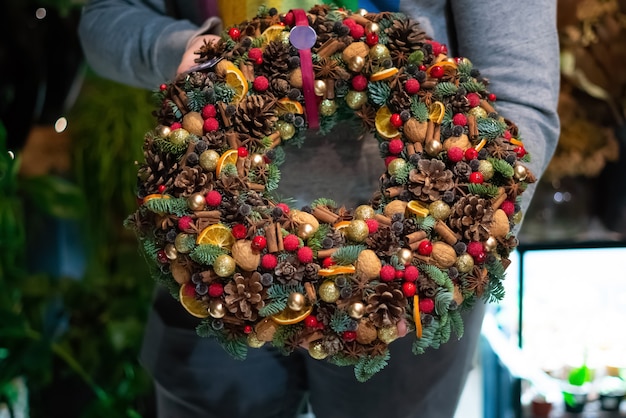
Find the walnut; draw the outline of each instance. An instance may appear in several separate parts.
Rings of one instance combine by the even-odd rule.
[[[199,137],[202,137],[203,133],[203,125],[204,121],[200,113],[193,111],[186,114],[183,118],[182,123],[182,127],[190,133]]]
[[[300,68],[295,68],[291,73],[289,77],[289,80],[291,87],[301,89],[303,85],[302,78],[302,73]]]
[[[176,259],[170,261],[170,267],[171,273],[176,282],[180,284],[188,283],[191,279],[191,272],[187,269],[183,263]]]
[[[261,321],[257,323],[255,327],[255,331],[257,338],[261,341],[272,341],[274,334],[278,328],[278,324],[269,318],[266,318]]]
[[[433,242],[433,247],[431,257],[439,268],[448,268],[452,266],[456,263],[457,257],[455,250],[452,246],[444,242],[440,241]]]
[[[414,143],[424,143],[426,138],[427,124],[426,122],[421,122],[414,118],[410,118],[404,125],[403,130],[405,137],[410,141]]]
[[[375,252],[369,249],[367,249],[360,252],[355,265],[357,274],[368,279],[373,279],[379,276],[382,264]]]
[[[238,266],[245,271],[252,271],[256,270],[260,263],[261,254],[253,249],[252,246],[252,241],[248,240],[237,240],[233,245],[231,249],[231,253],[233,258]]]
[[[377,337],[377,330],[374,324],[368,319],[363,318],[359,322],[358,326],[356,330],[357,337],[356,338],[357,342],[364,345],[369,344],[374,341]]]
[[[467,135],[463,134],[459,136],[452,136],[446,139],[443,143],[443,147],[446,151],[453,147],[458,147],[465,151],[472,146]]]
[[[504,237],[510,232],[510,227],[509,220],[505,212],[501,209],[497,209],[494,213],[491,224],[490,228],[490,233],[493,237],[498,238]]]
[[[407,206],[407,202],[400,200],[395,200],[391,202],[390,202],[385,206],[384,211],[384,215],[391,218],[394,214],[399,213],[404,214]]]
[[[346,62],[351,62],[354,57],[359,56],[363,58],[367,57],[369,53],[369,48],[366,43],[362,42],[353,42],[344,49],[342,53],[342,59]]]

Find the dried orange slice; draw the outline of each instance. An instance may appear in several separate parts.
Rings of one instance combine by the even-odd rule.
[[[370,81],[378,81],[386,79],[395,75],[399,72],[399,71],[397,67],[391,67],[386,69],[379,71],[375,73],[370,76]]]
[[[521,146],[523,146],[523,142],[515,138],[510,138],[509,141],[512,145]]]
[[[407,203],[407,210],[412,213],[418,216],[422,217],[426,217],[429,213],[429,209],[421,204],[421,203],[415,200],[413,200]]]
[[[413,300],[413,317],[416,328],[416,334],[417,338],[421,338],[423,330],[422,329],[421,318],[419,308],[419,298],[417,294],[415,294]]]
[[[209,244],[221,247],[221,248],[230,249],[235,242],[235,238],[228,227],[219,223],[207,227],[201,231],[196,240],[196,244]]]
[[[288,325],[297,323],[303,321],[307,316],[311,314],[313,308],[312,306],[308,306],[299,311],[295,311],[287,307],[279,313],[272,316],[271,315],[271,319],[278,324],[283,325]]]
[[[262,46],[262,48],[271,42],[278,39],[281,35],[281,33],[285,30],[285,26],[279,24],[275,24],[270,26],[263,31],[261,35],[264,39]]]
[[[341,221],[334,224],[333,227],[336,230],[340,230],[350,225],[350,221],[346,221],[348,220],[344,221]]]
[[[163,194],[155,193],[145,196],[143,199],[143,203],[145,203],[153,199],[169,199],[170,197],[169,195]]]
[[[248,82],[240,69],[233,65],[231,65],[226,67],[225,72],[225,83],[235,90],[235,95],[230,103],[238,103],[248,92]]]
[[[218,160],[216,167],[216,175],[219,176],[221,171],[225,165],[230,164],[236,164],[238,159],[238,154],[237,150],[233,150],[231,149],[222,154]]]
[[[350,274],[355,273],[356,269],[354,265],[334,265],[327,268],[321,269],[318,271],[318,275],[324,277],[335,276],[333,275]]]
[[[393,138],[399,135],[399,132],[397,128],[391,124],[390,119],[392,114],[387,106],[382,106],[377,112],[375,118],[375,126],[378,133],[383,137],[389,139]]]
[[[426,73],[430,76],[431,71],[433,67],[438,66],[444,68],[444,70],[447,68],[455,69],[458,67],[456,63],[451,61],[439,61],[427,68]]]
[[[208,307],[201,301],[196,298],[195,289],[193,285],[189,283],[185,283],[180,286],[179,292],[179,296],[180,302],[185,309],[192,315],[199,318],[205,318],[209,316]]]
[[[445,105],[439,101],[434,101],[429,107],[429,111],[428,116],[430,120],[437,124],[441,124],[445,114]]]
[[[302,104],[297,101],[287,98],[283,98],[278,101],[278,113],[281,114],[288,113],[301,114],[305,113]]]

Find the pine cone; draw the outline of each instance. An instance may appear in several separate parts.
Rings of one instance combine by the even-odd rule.
[[[413,52],[420,49],[426,39],[426,34],[421,28],[417,21],[410,19],[398,19],[393,21],[393,24],[388,28],[385,31],[389,38],[387,45],[393,62],[396,67],[403,67],[406,63],[409,55]]]
[[[366,313],[368,313],[370,319],[377,327],[381,327],[398,323],[405,313],[406,300],[402,291],[396,285],[385,283],[381,283],[375,287],[375,293],[368,298],[368,304],[366,308]]]
[[[366,238],[366,243],[370,249],[374,251],[379,258],[384,258],[395,254],[400,246],[399,239],[396,234],[394,234],[390,227],[380,225],[377,231]]]
[[[391,94],[389,99],[387,103],[389,110],[393,113],[400,113],[404,110],[409,109],[411,105],[411,98],[408,94],[403,88],[399,90],[394,90],[393,94]]]
[[[440,195],[444,192],[453,188],[454,186],[453,174],[450,170],[446,169],[445,163],[436,159],[420,159],[418,163],[417,169],[413,169],[409,174],[409,190],[414,194],[417,199],[428,202],[440,199]]]
[[[295,285],[302,282],[304,276],[305,270],[305,266],[300,264],[295,260],[287,260],[281,262],[276,266],[274,271],[276,280],[281,284],[290,285]]]
[[[459,199],[452,207],[452,212],[449,218],[449,225],[452,230],[459,233],[466,239],[472,241],[485,241],[489,236],[489,229],[492,218],[494,212],[489,200],[482,198],[477,195],[469,195]]]
[[[438,286],[431,278],[424,274],[425,275],[420,275],[417,281],[417,287],[420,293],[427,297],[434,297],[436,294]]]
[[[256,321],[258,314],[258,310],[265,306],[265,301],[266,293],[263,286],[260,281],[262,275],[258,272],[253,272],[248,278],[239,273],[235,274],[232,281],[229,281],[224,288],[226,308],[238,318],[243,320]]]
[[[322,345],[325,351],[329,355],[333,355],[339,353],[343,348],[343,342],[337,335],[331,334],[325,336],[322,340]]]
[[[176,158],[173,154],[167,153],[162,154],[153,152],[152,147],[148,147],[144,149],[144,155],[145,161],[137,173],[147,194],[156,193],[160,185],[165,186],[167,190],[173,185],[179,166]]]
[[[270,42],[266,47],[263,54],[263,62],[260,67],[260,71],[271,79],[275,76],[281,76],[286,79],[289,68],[290,46],[279,40]]]
[[[176,177],[174,181],[174,185],[180,192],[180,196],[185,197],[197,192],[204,192],[209,184],[211,179],[202,169],[185,166],[182,170]]]
[[[274,110],[276,100],[274,96],[268,95],[255,94],[244,97],[240,102],[234,117],[234,128],[239,132],[253,136],[253,137],[262,138],[271,134],[274,130],[274,123],[277,119]]]
[[[449,103],[451,107],[453,114],[459,113],[463,113],[463,114],[467,113],[470,109],[470,105],[468,100],[465,94],[460,94],[458,91],[451,99]],[[460,93],[465,93],[464,91]]]

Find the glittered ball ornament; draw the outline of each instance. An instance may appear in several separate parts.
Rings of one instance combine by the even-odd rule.
[[[378,329],[378,338],[385,343],[389,344],[397,339],[399,336],[397,327],[394,325],[389,325]]]
[[[340,290],[338,286],[331,280],[327,280],[322,283],[319,287],[318,292],[320,298],[325,302],[330,303],[334,303],[339,299],[340,295]]]
[[[320,114],[324,116],[330,116],[334,114],[337,110],[337,105],[335,101],[333,100],[325,99],[320,103],[319,108]]]
[[[322,360],[328,357],[328,353],[325,349],[321,341],[315,341],[311,343],[310,342],[308,349],[309,355],[313,358],[317,360]]]
[[[459,272],[462,273],[467,273],[471,271],[473,269],[474,265],[474,260],[472,256],[468,254],[463,254],[459,256],[458,255],[457,261],[456,259],[455,265]]]
[[[218,276],[223,278],[228,277],[234,274],[236,269],[236,262],[231,256],[226,254],[223,254],[218,256],[215,260],[213,264],[213,269]]]
[[[370,58],[374,60],[382,61],[382,60],[390,58],[390,53],[388,49],[385,45],[379,43],[375,45],[370,49],[369,54]]]
[[[387,168],[388,173],[393,176],[395,176],[403,172],[403,171],[407,165],[407,161],[401,158],[396,158],[390,162]]]
[[[354,218],[357,219],[364,220],[369,219],[374,217],[376,213],[372,206],[368,205],[359,205],[354,211]]]
[[[217,151],[210,149],[212,150],[207,150],[201,153],[199,157],[199,165],[205,170],[211,172],[215,171],[220,157],[220,155]]]
[[[353,241],[357,242],[361,242],[365,240],[369,234],[369,228],[367,224],[364,220],[360,219],[355,219],[350,221],[349,225],[345,227],[345,234],[347,238]]]
[[[170,132],[169,136],[168,134],[168,139],[172,144],[177,145],[181,145],[185,144],[190,134],[189,133],[186,129],[180,128]]]
[[[430,215],[434,218],[438,220],[445,220],[450,216],[451,210],[450,206],[442,200],[436,200],[429,205],[429,209]]]
[[[355,110],[361,109],[363,105],[367,103],[368,97],[366,92],[360,91],[351,90],[345,95],[345,100],[347,105],[350,109]]]
[[[262,347],[265,343],[265,341],[260,340],[255,332],[249,333],[246,339],[248,346],[254,348],[258,348]]]

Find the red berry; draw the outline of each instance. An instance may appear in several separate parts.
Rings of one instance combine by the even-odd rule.
[[[267,242],[266,238],[264,236],[256,235],[252,240],[252,241],[251,245],[254,250],[259,251],[260,251],[266,248]]]
[[[241,33],[239,29],[235,27],[231,27],[228,32],[228,34],[231,38],[232,39],[236,41],[237,40],[238,40],[241,34]]]
[[[169,260],[164,250],[159,250],[157,253],[157,261],[162,264],[165,264],[169,262]]]
[[[160,84],[159,88],[162,92],[163,91],[167,89],[167,84]]]
[[[393,266],[389,265],[383,265],[381,269],[379,274],[382,281],[389,282],[394,280],[395,278],[395,269]]]
[[[370,47],[375,45],[378,43],[379,39],[378,35],[374,32],[371,32],[366,35],[366,42]]]
[[[202,109],[201,114],[204,120],[210,117],[214,117],[217,115],[217,111],[215,105],[211,104],[206,104]]]
[[[179,218],[178,222],[178,226],[179,230],[184,231],[189,229],[193,223],[193,219],[189,216],[186,215]]]
[[[365,221],[368,227],[368,230],[369,234],[373,234],[377,232],[379,226],[378,221],[372,218],[368,218],[370,219],[366,219]]]
[[[166,186],[161,184],[161,185],[157,186],[159,187],[157,188],[159,193],[164,193],[166,189]]]
[[[402,290],[404,294],[407,298],[415,295],[417,290],[415,283],[407,281],[404,281],[402,285]]]
[[[284,214],[289,214],[290,210],[288,206],[284,203],[279,203],[275,206],[281,208]]]
[[[413,265],[409,265],[405,267],[404,274],[404,279],[407,281],[411,282],[416,281],[419,277],[419,271],[417,267]]]
[[[357,333],[354,331],[344,331],[342,335],[343,340],[347,342],[351,342],[356,340],[357,336]]]
[[[368,82],[367,78],[363,75],[362,74],[358,74],[352,78],[352,86],[354,90],[359,91],[363,91],[367,88]]]
[[[500,209],[502,209],[508,217],[509,217],[513,215],[515,211],[515,206],[513,202],[509,200],[506,200],[501,204]]]
[[[347,18],[343,20],[343,24],[351,28],[356,25],[357,25],[356,21],[350,18]]]
[[[414,78],[409,78],[405,83],[404,88],[405,86],[405,91],[409,94],[416,94],[420,89],[420,84],[418,80]]]
[[[292,26],[295,21],[295,16],[294,18],[293,12],[290,11],[284,16],[283,23],[288,26]]]
[[[445,54],[447,55],[448,53],[448,49],[446,45],[444,44],[441,45],[441,49],[440,53]]]
[[[432,47],[432,49],[433,55],[437,56],[438,55],[441,53],[442,53],[442,46],[439,42],[435,41],[431,41],[429,42]]]
[[[497,98],[495,94],[494,93],[490,93],[488,96],[488,100],[492,102],[496,101],[496,97]]]
[[[328,257],[323,260],[322,265],[323,268],[328,268],[333,265],[334,265],[334,260],[330,257]]]
[[[231,232],[233,236],[237,239],[244,239],[247,235],[247,228],[245,225],[241,224],[235,224],[232,228]]]
[[[475,257],[474,258],[475,263],[480,264],[485,262],[487,257],[487,255],[485,252],[481,252]]]
[[[304,320],[305,327],[314,328],[318,326],[319,322],[315,316],[313,315],[308,315]]]
[[[304,247],[299,248],[297,252],[297,257],[300,262],[305,264],[310,263],[313,261],[313,252],[311,248],[307,246],[302,246]]]
[[[388,167],[391,162],[392,161],[398,158],[397,156],[386,156],[384,160],[386,168],[387,167]]]
[[[223,286],[221,283],[217,282],[213,282],[209,285],[208,290],[208,292],[209,296],[215,298],[219,297],[223,294],[224,290]]]
[[[434,311],[435,305],[433,299],[429,298],[423,298],[425,299],[420,299],[419,304],[419,311],[423,313],[428,314],[432,313]]]
[[[467,253],[471,256],[475,258],[476,257],[481,253],[484,253],[484,247],[482,243],[477,241],[473,241],[467,244]]]
[[[203,130],[206,132],[210,132],[217,131],[219,128],[219,123],[217,119],[213,117],[208,117],[204,122],[203,126]]]
[[[211,207],[215,207],[219,206],[222,200],[222,195],[216,190],[211,190],[213,191],[209,191],[205,197],[206,204]]]
[[[249,153],[247,148],[243,147],[239,147],[237,151],[238,151],[238,157],[243,158],[247,157]]]
[[[253,88],[257,91],[261,92],[266,91],[269,87],[269,82],[266,76],[258,76],[254,79],[253,84]]]
[[[393,139],[389,142],[388,146],[389,152],[394,155],[397,155],[401,153],[404,148],[404,142],[400,139]]]
[[[402,118],[401,118],[400,114],[396,113],[395,113],[390,116],[390,122],[393,126],[397,128],[402,126],[403,124]]]
[[[445,72],[444,68],[438,65],[434,65],[436,66],[431,67],[430,72],[430,76],[436,78],[440,78],[444,76]]]
[[[288,251],[294,251],[299,247],[300,243],[300,242],[297,236],[293,234],[289,234],[283,238],[283,245],[285,250]]]
[[[418,67],[420,71],[426,71],[427,68],[426,65],[422,64]]]
[[[454,146],[449,149],[447,155],[449,160],[456,163],[462,161],[464,157],[464,153],[462,149],[459,147]]]
[[[259,48],[251,48],[248,52],[248,58],[251,60],[255,61],[262,57],[263,55],[263,51]]]
[[[514,148],[514,152],[517,154],[518,158],[523,158],[527,153],[527,152],[523,146],[518,146]]]
[[[245,325],[243,331],[245,334],[249,334],[253,331],[253,327],[250,325]]]
[[[353,38],[353,39],[357,40],[364,36],[365,35],[365,31],[364,27],[358,24],[353,25],[355,26],[350,27],[350,34]]]
[[[477,94],[473,92],[466,94],[466,97],[468,100],[470,107],[475,107],[480,105],[480,96]]]
[[[458,113],[454,115],[452,121],[454,125],[463,126],[467,125],[467,117],[462,113]]]
[[[478,151],[474,148],[468,148],[465,152],[465,159],[469,161],[470,160],[476,159],[478,156]]]
[[[471,183],[478,184],[482,184],[484,181],[484,177],[482,173],[478,171],[476,172],[472,172],[469,177],[470,184]]]
[[[266,254],[262,256],[261,261],[261,266],[263,269],[270,270],[274,269],[277,265],[278,261],[277,262],[277,257],[273,254]]]
[[[510,132],[510,130],[509,132],[508,130],[504,132],[503,137],[508,140],[510,140],[512,136]]]
[[[396,270],[395,275],[395,279],[403,279],[404,277],[404,270]]]
[[[182,124],[179,122],[175,122],[170,125],[170,130],[173,131],[182,128]]]
[[[427,256],[431,254],[433,249],[433,246],[431,241],[427,240],[424,240],[420,242],[420,243],[417,250],[420,255]]]

